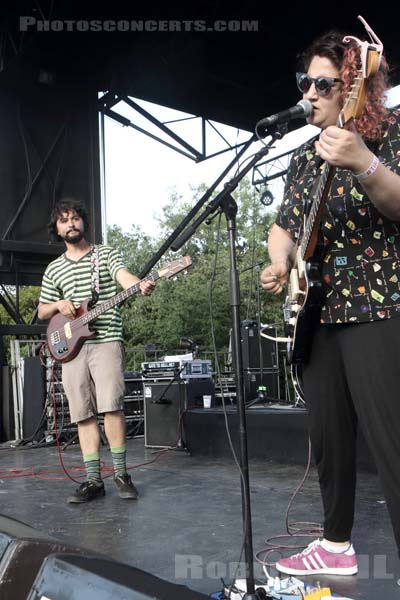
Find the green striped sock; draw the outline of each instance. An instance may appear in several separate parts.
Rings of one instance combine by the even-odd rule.
[[[96,484],[96,485],[100,485],[102,482],[100,470],[100,457],[99,452],[89,454],[83,456],[83,459],[86,471],[87,480]]]
[[[110,447],[114,469],[114,476],[123,475],[126,471],[126,445],[116,447]]]

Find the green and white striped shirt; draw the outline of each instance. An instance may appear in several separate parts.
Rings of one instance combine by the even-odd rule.
[[[72,261],[63,254],[48,265],[44,273],[40,298],[40,303],[49,304],[64,299],[72,301],[77,308],[85,299],[92,298],[92,263],[93,253],[90,252],[77,261]],[[98,245],[99,263],[99,296],[97,304],[104,302],[114,296],[117,292],[116,274],[119,269],[126,268],[121,256],[116,250],[108,246]],[[84,343],[99,343],[113,341],[123,341],[122,330],[122,322],[119,307],[116,306],[99,316],[93,324],[93,328],[99,334],[94,338],[88,340]]]

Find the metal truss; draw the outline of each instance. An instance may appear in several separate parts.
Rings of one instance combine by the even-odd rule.
[[[107,92],[98,99],[99,110],[101,114],[107,116],[126,127],[130,127],[188,158],[198,163],[233,150],[241,149],[246,143],[231,144],[212,121],[199,116],[190,116],[163,122],[141,106],[133,99],[127,95]],[[196,149],[193,145],[172,130],[169,126],[170,124],[198,120],[201,128],[201,150]],[[224,145],[223,149],[217,152],[207,153],[207,134],[209,129],[213,130],[221,139]],[[156,127],[160,131],[159,135],[155,135],[148,130],[138,125],[135,121],[139,115],[146,119],[148,123]],[[121,102],[132,109],[132,120],[122,115],[113,108]],[[164,133],[165,139],[159,136]]]
[[[288,171],[288,167],[291,155],[294,150],[289,150],[277,156],[274,156],[257,164],[254,168],[252,174],[252,185],[257,186],[265,185],[270,181],[281,177],[283,180]]]

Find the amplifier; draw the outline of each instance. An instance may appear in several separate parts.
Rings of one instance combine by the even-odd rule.
[[[185,362],[185,367],[181,374],[181,379],[207,379],[211,378],[211,360],[205,360],[195,359],[190,361]]]
[[[212,379],[192,379],[185,381],[179,379],[171,383],[167,380],[159,381],[152,381],[148,380],[143,382],[144,394],[145,447],[175,447],[179,441],[184,440],[183,422],[182,415],[187,409],[203,407],[203,395],[210,395],[212,399],[212,406],[215,396],[215,387]]]
[[[180,378],[185,380],[190,379],[207,379],[211,378],[211,361],[209,360],[191,359],[193,360],[171,361],[147,362],[142,362],[142,374],[144,378],[154,379],[166,377],[172,377],[179,374]]]
[[[144,381],[144,415],[145,447],[175,447],[181,437],[180,425],[182,422],[180,416],[184,408],[184,392],[185,384],[179,379],[170,384],[168,381]]]
[[[243,367],[245,370],[252,369],[257,369],[261,370],[268,369],[278,369],[278,346],[276,341],[260,336],[257,322],[253,321],[243,321],[241,324],[241,342],[243,361]],[[276,338],[277,334],[276,326],[263,325],[261,330],[272,338]]]
[[[160,361],[156,362],[142,362],[142,376],[145,378],[150,378],[152,379],[164,377],[172,377],[177,374],[180,368],[179,362],[175,361]]]

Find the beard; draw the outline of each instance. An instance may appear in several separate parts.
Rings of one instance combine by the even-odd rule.
[[[76,244],[80,242],[83,238],[84,237],[84,233],[78,230],[72,230],[68,232],[63,236],[61,236],[64,241],[70,244]]]

